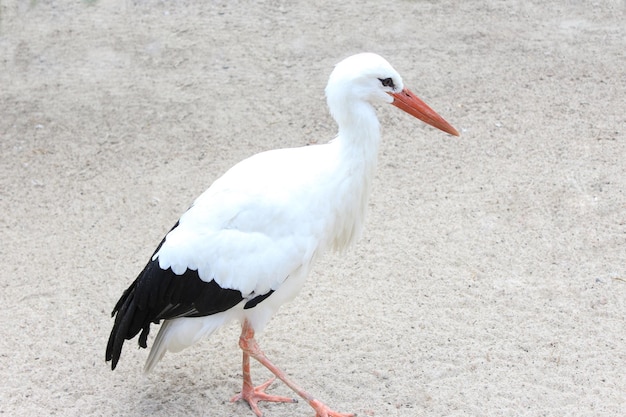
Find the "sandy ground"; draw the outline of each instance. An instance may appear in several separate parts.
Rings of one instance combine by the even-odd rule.
[[[159,240],[198,194],[235,162],[262,150],[330,140],[336,127],[326,111],[323,88],[334,63],[353,53],[370,50],[385,56],[403,75],[406,83],[463,133],[458,140],[426,126],[389,106],[379,110],[384,137],[365,236],[347,256],[327,255],[317,267],[300,296],[277,314],[259,340],[275,362],[336,410],[367,416],[623,416],[626,410],[626,1],[319,1],[294,2],[272,1],[4,1],[0,2],[0,197],[1,219],[0,414],[8,416],[253,416],[247,405],[227,401],[240,387],[240,356],[234,323],[199,345],[165,359],[151,376],[140,373],[148,352],[128,343],[115,373],[103,361],[114,302],[141,269]],[[262,404],[267,417],[312,416],[311,408],[303,404]],[[255,364],[252,374],[259,383],[270,374]],[[288,388],[277,383],[272,392],[289,396]]]

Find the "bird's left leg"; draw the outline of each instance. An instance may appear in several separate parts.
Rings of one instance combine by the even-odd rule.
[[[263,414],[258,407],[257,403],[260,401],[277,402],[288,402],[293,403],[297,402],[297,399],[279,396],[270,395],[264,392],[274,381],[277,377],[273,377],[258,387],[254,387],[251,377],[250,366],[250,355],[244,350],[242,367],[243,373],[243,385],[241,393],[238,394],[231,398],[231,402],[235,402],[241,400],[245,400],[253,411],[258,417],[262,417]]]
[[[339,413],[332,410],[327,406],[302,389],[268,359],[259,347],[254,337],[254,331],[246,319],[243,325],[239,343],[241,348],[244,353],[244,358],[246,358],[246,354],[252,357],[263,365],[290,388],[301,397],[306,400],[309,405],[316,411],[316,417],[353,417],[356,415],[349,413]],[[276,378],[274,378],[262,385],[263,389],[267,387]],[[244,388],[245,386],[245,369],[244,371]],[[255,408],[249,400],[251,407]],[[259,417],[262,415],[255,411]],[[248,375],[249,373],[249,364],[248,366]]]

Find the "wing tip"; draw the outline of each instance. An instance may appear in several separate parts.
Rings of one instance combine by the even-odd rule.
[[[123,294],[118,301],[112,313],[115,318],[114,324],[108,339],[105,356],[105,362],[111,361],[111,369],[115,370],[120,358],[124,342],[133,338],[139,331],[139,329],[135,330],[133,324],[137,322],[136,312],[137,308],[135,294],[136,280]],[[139,345],[145,348],[145,341],[147,337],[147,331],[144,325]],[[144,345],[140,343],[143,339]]]

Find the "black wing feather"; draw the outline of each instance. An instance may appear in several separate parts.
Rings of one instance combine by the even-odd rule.
[[[170,319],[180,317],[198,317],[210,315],[225,311],[235,306],[244,299],[241,292],[237,290],[221,288],[214,280],[207,282],[200,279],[197,271],[187,269],[183,275],[176,275],[171,268],[164,270],[159,267],[158,259],[151,259],[133,283],[125,291],[114,307],[112,314],[116,318],[108,342],[106,352],[106,361],[111,361],[114,370],[120,357],[124,341],[132,339],[141,331],[138,342],[141,348],[147,348],[147,340],[151,323],[157,324],[163,319]],[[155,250],[155,254],[163,243],[165,238]]]

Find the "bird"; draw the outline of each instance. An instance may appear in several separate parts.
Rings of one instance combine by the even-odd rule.
[[[277,377],[312,407],[318,417],[349,417],[355,414],[336,412],[302,388],[268,359],[255,339],[255,334],[262,331],[281,305],[293,299],[299,292],[317,259],[328,251],[343,252],[355,242],[362,232],[381,140],[380,124],[376,114],[376,105],[390,104],[434,127],[457,137],[459,132],[406,87],[400,74],[380,55],[368,52],[349,56],[336,64],[330,75],[325,91],[328,108],[338,127],[337,136],[323,144],[272,150],[259,153],[241,161],[228,170],[197,198],[161,241],[143,269],[118,300],[112,312],[114,323],[106,348],[106,362],[111,361],[111,370],[117,367],[124,342],[138,336],[139,347],[146,348],[150,325],[161,323],[143,370],[150,372],[167,351],[177,352],[207,337],[220,327],[236,319],[241,325],[239,343],[242,353],[243,390],[230,401],[244,400],[258,417],[263,415],[258,405],[260,401],[296,403],[296,399],[268,394],[266,390]],[[253,385],[250,370],[250,357],[263,365],[275,376],[257,387]]]

